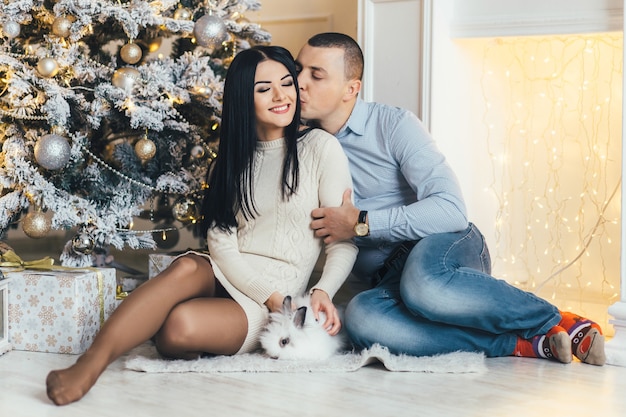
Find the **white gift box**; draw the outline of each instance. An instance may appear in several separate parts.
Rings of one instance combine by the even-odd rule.
[[[175,254],[149,254],[148,259],[149,262],[148,267],[148,278],[150,279],[152,278],[168,267],[177,255]]]
[[[187,249],[189,250],[175,252],[163,253],[159,253],[149,254],[148,275],[148,279],[152,278],[168,267],[173,261],[176,257],[187,252],[192,251],[203,253],[209,253],[204,249]]]
[[[4,270],[5,275],[12,278],[8,293],[8,327],[9,341],[14,349],[55,353],[79,354],[84,352],[91,344],[100,327],[117,306],[116,297],[116,276],[114,268],[100,268],[93,270],[67,271],[47,271],[25,270],[18,272],[11,272]]]
[[[208,253],[206,249],[188,249],[186,250],[177,252],[159,253],[151,253],[148,257],[148,279],[153,278],[166,268],[173,262],[175,258],[185,253],[193,251],[200,253]]]
[[[5,277],[0,275],[0,355],[5,353],[12,349],[12,348],[9,342],[8,329],[8,291],[9,279],[1,279]]]

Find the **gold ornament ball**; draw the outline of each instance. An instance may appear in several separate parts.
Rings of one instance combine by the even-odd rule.
[[[196,203],[193,199],[186,197],[180,197],[175,203],[172,210],[173,215],[175,219],[181,222],[185,222],[198,220],[198,208]]]
[[[183,7],[179,7],[174,13],[174,19],[181,20],[187,20],[191,19],[192,15],[191,11],[188,9]]]
[[[70,28],[71,30],[72,21],[68,18],[64,16],[60,16],[55,19],[52,26],[52,33],[60,37],[68,37],[71,33]]]
[[[198,160],[204,157],[206,152],[204,146],[200,145],[197,145],[193,146],[190,152],[191,157],[197,160]]]
[[[146,161],[154,157],[156,153],[156,147],[155,143],[151,140],[144,137],[136,142],[134,149],[136,154],[142,161]]]
[[[59,68],[58,64],[55,59],[48,57],[40,59],[37,65],[37,70],[41,76],[50,78],[55,76],[59,72]]]
[[[214,15],[205,15],[195,22],[193,33],[196,39],[197,44],[204,47],[215,48],[220,47],[222,43],[228,39],[228,31],[226,26],[222,19]]]
[[[140,73],[137,69],[130,67],[124,67],[116,70],[112,77],[112,84],[117,87],[122,89],[129,90],[134,86],[135,82],[140,79]]]
[[[51,223],[44,213],[40,211],[35,211],[27,214],[24,218],[22,222],[22,227],[24,232],[28,237],[36,239],[42,238],[47,236],[51,228]]]
[[[72,248],[75,253],[83,255],[88,255],[92,253],[95,247],[95,243],[93,237],[87,233],[81,232],[74,237],[72,241]]]
[[[39,165],[48,170],[58,170],[65,167],[70,157],[71,148],[66,138],[57,134],[47,134],[40,138],[35,145],[34,150],[35,159]]]
[[[8,20],[3,23],[2,27],[2,31],[5,36],[10,39],[16,38],[20,34],[21,28],[20,24],[17,22],[12,20]]]
[[[121,48],[120,54],[123,61],[129,64],[134,64],[140,61],[143,53],[141,47],[134,43],[128,43]]]

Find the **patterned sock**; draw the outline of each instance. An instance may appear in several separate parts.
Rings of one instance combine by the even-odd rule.
[[[515,350],[513,354],[515,356],[540,358],[557,360],[563,363],[570,363],[572,359],[572,346],[569,335],[565,329],[559,326],[554,326],[547,334],[536,336],[529,340],[518,338]]]
[[[577,358],[585,363],[596,365],[604,365],[606,358],[604,348],[605,339],[603,335],[600,327],[597,323],[573,313],[560,311],[562,318],[559,325],[567,331],[571,340],[571,347],[572,351]]]

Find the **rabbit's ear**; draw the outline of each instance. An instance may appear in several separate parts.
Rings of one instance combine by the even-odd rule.
[[[304,324],[307,310],[307,306],[303,306],[299,308],[298,308],[294,316],[293,321],[294,324],[296,328],[302,328]]]
[[[292,311],[292,300],[291,296],[287,295],[289,296],[284,297],[282,305],[282,308],[283,312],[288,312]]]

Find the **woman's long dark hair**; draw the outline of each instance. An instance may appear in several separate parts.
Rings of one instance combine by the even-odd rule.
[[[208,187],[205,191],[201,209],[203,218],[200,227],[201,236],[206,236],[207,230],[214,226],[224,230],[237,226],[235,215],[240,209],[246,219],[254,218],[257,213],[254,202],[253,187],[254,157],[258,142],[256,117],[254,103],[254,85],[256,70],[259,63],[268,60],[275,61],[284,65],[292,77],[297,94],[296,109],[293,121],[284,130],[284,134],[287,150],[283,165],[282,180],[282,197],[288,198],[297,191],[299,179],[299,164],[297,150],[301,109],[295,62],[290,52],[284,48],[277,46],[256,46],[238,53],[233,60],[227,72],[224,87],[221,131],[218,155],[207,175]]]

